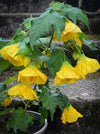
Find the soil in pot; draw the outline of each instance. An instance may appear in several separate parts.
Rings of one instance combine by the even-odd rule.
[[[40,128],[41,130],[44,125],[45,124],[41,124],[40,119],[34,119],[32,125],[28,128],[28,132],[27,133],[25,132],[18,131],[17,134],[33,134],[40,130]],[[8,133],[6,127],[6,126],[8,119],[8,118],[3,119],[5,120],[0,121],[0,134],[15,134],[11,129]],[[6,114],[6,116],[7,116],[7,115]]]

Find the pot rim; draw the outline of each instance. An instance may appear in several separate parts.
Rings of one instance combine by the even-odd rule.
[[[41,129],[34,133],[31,134],[43,134],[43,133],[46,129],[48,125],[47,119],[45,119],[44,125]],[[37,115],[40,116],[41,116],[41,114],[37,112],[33,111],[31,111],[27,110],[28,113],[32,113]]]

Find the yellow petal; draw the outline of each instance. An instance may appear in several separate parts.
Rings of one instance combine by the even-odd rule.
[[[75,68],[73,68],[70,64],[70,66],[65,64],[65,61],[64,64],[61,68],[60,71],[57,72],[56,75],[54,82],[54,85],[58,85],[59,86],[63,84],[71,84],[77,82],[80,78],[84,78],[86,77],[82,76],[80,72],[77,72]]]
[[[29,56],[25,56],[24,55],[23,60],[24,67],[27,67],[29,64],[31,60],[31,57]]]
[[[86,74],[95,72],[100,69],[100,65],[98,61],[96,59],[92,59],[85,56],[83,56],[83,57],[79,59],[75,68],[77,70],[79,70],[82,74],[86,75]]]
[[[21,98],[32,100],[35,100],[33,99],[38,100],[38,98],[35,92],[30,85],[29,85],[20,84],[16,86],[11,88],[8,90],[8,94],[13,97],[17,96]]]
[[[63,113],[62,114],[62,118],[61,116],[62,122],[62,123],[66,124],[66,122],[71,123],[75,122],[79,119],[77,118],[82,118],[84,116],[82,115],[78,112],[76,111],[78,110],[74,109],[70,104],[70,106],[65,108]]]
[[[5,101],[0,103],[5,106],[5,107],[9,105],[10,105],[11,101],[12,103],[12,98],[10,97],[6,98],[3,100]]]
[[[34,67],[35,68],[28,67],[24,69],[25,70],[19,71],[18,80],[19,81],[20,81],[25,84],[31,84],[33,83],[38,84],[45,84],[45,83],[47,80],[47,76],[41,72],[36,68]]]
[[[80,41],[78,33],[82,32],[80,28],[76,25],[70,21],[66,21],[66,25],[64,30],[61,34],[60,38],[60,42],[64,42],[70,40],[71,39],[75,40],[78,45],[81,46],[82,46],[81,41]],[[58,41],[58,39],[56,35],[57,34],[54,34],[54,38]]]
[[[18,45],[20,44],[13,44],[2,48],[0,52],[2,57],[6,60],[7,60],[15,66],[22,66],[23,64],[23,59],[24,55],[21,55],[15,56],[18,52],[19,48]]]

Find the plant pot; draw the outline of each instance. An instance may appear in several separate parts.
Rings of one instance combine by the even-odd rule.
[[[40,129],[34,132],[31,132],[31,134],[43,134],[45,131],[48,125],[47,119],[45,119],[45,121],[43,125],[40,126],[42,127],[38,128]],[[32,115],[33,115],[34,119],[34,123],[36,121],[40,121],[41,114],[37,112],[32,111],[28,111],[26,112]],[[6,113],[2,115],[0,115],[0,122],[2,125],[2,121],[3,122],[8,119],[8,118],[12,116],[13,115],[9,112],[10,113]],[[1,134],[1,133],[4,134],[6,133],[4,132],[3,131],[5,130],[2,131],[3,128],[0,128],[0,133]],[[9,132],[6,134],[11,134]],[[35,124],[35,126],[36,126],[36,125]],[[0,127],[1,127],[1,126],[0,125]],[[38,126],[37,125],[37,127],[38,127]],[[19,133],[18,132],[18,134],[19,134]],[[21,134],[22,134],[22,133],[21,132]],[[23,134],[24,134],[24,133],[23,132]]]
[[[47,119],[46,118],[43,126],[40,130],[39,130],[36,132],[31,134],[43,134],[45,131],[48,125]],[[41,114],[37,112],[32,111],[28,111],[26,112],[33,115],[35,120],[40,120]]]

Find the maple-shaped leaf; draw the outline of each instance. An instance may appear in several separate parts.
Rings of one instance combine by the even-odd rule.
[[[59,40],[60,40],[60,36],[62,31],[64,30],[65,24],[65,17],[57,12],[56,12],[52,10],[47,10],[46,12],[40,15],[40,17],[34,18],[32,22],[32,25],[30,29],[30,34],[29,32],[30,38],[31,47],[33,50],[33,45],[36,41],[37,40],[45,35],[46,35],[46,33],[50,32],[51,28],[52,30],[52,27],[55,32]]]
[[[66,4],[64,8],[62,9],[62,13],[67,15],[69,18],[70,19],[76,24],[76,20],[81,20],[89,29],[89,23],[88,18],[84,11],[83,11],[80,9],[76,7],[71,6],[71,5]]]
[[[58,98],[57,99],[58,94],[56,93],[50,94],[52,93],[45,93],[41,95],[39,99],[40,102],[42,102],[44,108],[46,108],[46,110],[49,110],[51,114],[51,120],[53,120],[53,116],[55,111],[57,107],[60,102]]]
[[[30,44],[24,43],[26,42],[21,42],[19,46],[19,49],[17,54],[16,55],[22,54],[27,55],[31,54],[32,52],[31,53],[31,49],[29,45]]]
[[[80,20],[84,23],[85,23],[88,28],[89,28],[89,24],[87,15],[84,13],[85,12],[80,9],[76,7],[71,6],[71,5],[58,2],[53,2],[55,1],[51,2],[49,5],[51,6],[48,8],[52,8],[51,9],[64,15],[68,15],[66,16],[70,19],[76,24],[76,20]],[[81,5],[81,0],[79,0],[79,5]]]
[[[52,49],[52,51],[49,58],[47,66],[52,75],[55,76],[57,71],[59,71],[61,67],[62,63],[63,62],[65,58],[65,54],[63,50],[61,49],[63,48],[59,48],[55,47]],[[58,59],[59,59],[59,60],[58,61]]]
[[[33,118],[33,116],[28,114],[29,113],[26,113],[20,106],[18,109],[13,111],[13,115],[8,121],[7,126],[6,126],[8,131],[12,128],[16,134],[17,130],[18,130],[22,131],[27,132],[27,130],[29,126],[30,125],[31,125]]]

